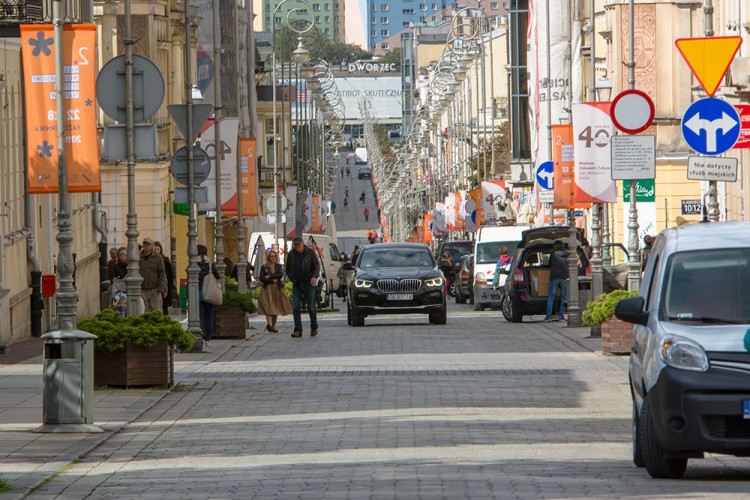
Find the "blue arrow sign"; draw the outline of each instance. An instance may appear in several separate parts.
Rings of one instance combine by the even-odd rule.
[[[549,190],[553,189],[554,181],[554,176],[553,167],[554,165],[552,161],[546,161],[539,165],[536,172],[536,178],[538,185],[544,189]]]
[[[741,130],[741,124],[739,114],[732,105],[720,99],[708,97],[697,101],[691,104],[684,114],[681,127],[683,136],[688,145],[699,154],[712,156],[721,154],[731,149],[738,140]]]

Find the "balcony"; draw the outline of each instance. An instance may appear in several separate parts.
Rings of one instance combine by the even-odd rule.
[[[20,37],[20,24],[47,23],[52,23],[52,0],[3,0],[0,3],[0,37]],[[82,9],[81,0],[64,0],[65,14],[64,22],[69,23],[80,23],[82,20]]]

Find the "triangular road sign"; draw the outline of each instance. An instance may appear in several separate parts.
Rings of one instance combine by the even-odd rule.
[[[711,37],[679,39],[675,41],[676,46],[703,88],[710,97],[714,95],[742,42],[742,38],[738,36],[730,37]]]
[[[213,104],[192,104],[193,109],[192,118],[193,125],[192,129],[193,137],[188,137],[187,104],[173,104],[167,106],[169,113],[188,143],[194,142],[200,132],[202,127],[213,111]]]

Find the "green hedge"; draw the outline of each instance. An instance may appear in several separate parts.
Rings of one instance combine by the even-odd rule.
[[[254,301],[255,298],[253,290],[248,290],[244,295],[238,291],[238,282],[232,278],[225,277],[225,284],[222,304],[216,307],[220,309],[225,309],[235,307],[240,307],[246,312],[251,314],[257,312],[257,307]]]
[[[624,298],[631,297],[638,295],[638,291],[615,290],[609,293],[600,295],[588,304],[587,309],[583,312],[582,317],[583,323],[588,326],[598,326],[610,319],[614,314],[615,308],[618,302]]]
[[[152,311],[136,316],[123,317],[110,308],[102,311],[94,317],[85,319],[78,323],[77,329],[96,335],[95,348],[107,352],[116,352],[124,349],[127,342],[146,348],[153,347],[166,340],[185,353],[193,348],[194,338],[190,332],[183,329],[181,324],[159,311]]]

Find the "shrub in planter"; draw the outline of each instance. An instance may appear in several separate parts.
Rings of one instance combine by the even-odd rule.
[[[583,323],[588,326],[599,326],[614,316],[615,307],[620,300],[638,295],[638,291],[614,290],[612,292],[600,295],[588,304],[587,309],[583,312],[582,317]]]
[[[592,330],[597,327],[601,329],[602,349],[603,354],[624,354],[630,351],[632,343],[632,325],[624,322],[614,317],[614,312],[617,304],[621,299],[638,295],[637,291],[616,290],[607,294],[600,295],[593,301],[589,303],[587,309],[582,316],[584,324],[592,326]]]
[[[165,341],[176,346],[180,350],[184,352],[191,351],[193,344],[193,334],[183,329],[180,323],[165,315],[160,311],[152,311],[136,316],[123,317],[111,308],[103,310],[93,318],[87,318],[78,323],[77,329],[97,335],[94,345],[96,350],[113,353],[124,349],[127,343],[146,348],[154,347]]]
[[[257,306],[254,300],[254,290],[249,290],[244,294],[239,292],[237,281],[225,276],[225,284],[222,304],[214,308],[213,315],[214,319],[213,338],[236,339],[244,339],[246,334],[247,322],[247,314],[257,312]]]
[[[233,279],[227,277],[225,280],[225,284],[222,304],[216,307],[219,310],[223,309],[238,308],[242,309],[246,313],[250,313],[251,314],[257,312],[257,306],[254,301],[258,299],[255,294],[255,290],[248,290],[245,294],[238,292],[238,282]]]
[[[193,335],[187,331],[176,321],[158,311],[152,311],[139,316],[122,317],[112,309],[102,311],[93,318],[86,319],[78,323],[78,329],[95,334],[97,338],[94,343],[94,384],[127,387],[152,386],[171,387],[173,383],[173,345],[183,351],[191,351],[194,342]]]

